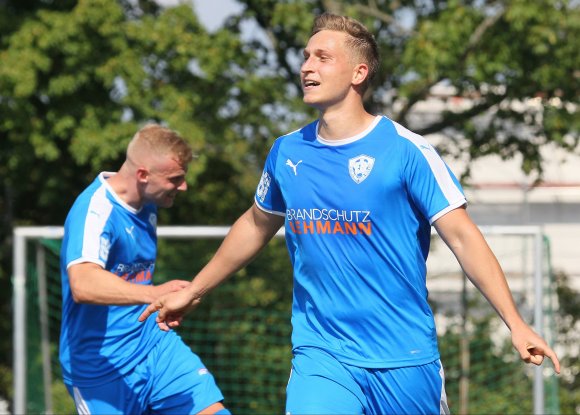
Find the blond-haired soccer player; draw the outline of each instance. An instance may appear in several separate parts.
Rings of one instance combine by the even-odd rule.
[[[218,414],[230,414],[221,402],[223,397],[214,380],[199,358],[186,346],[175,332],[161,332],[153,322],[140,325],[136,320],[147,304],[164,294],[178,291],[189,285],[187,281],[174,280],[158,285],[153,284],[157,245],[157,207],[171,207],[177,194],[187,189],[185,175],[192,157],[191,148],[177,132],[152,123],[138,131],[128,145],[126,160],[117,173],[102,172],[78,197],[67,216],[61,254],[63,309],[60,349],[60,358],[64,381],[75,402],[79,414]]]
[[[290,414],[429,414],[448,412],[433,314],[427,302],[426,265],[432,225],[456,256],[466,274],[485,296],[511,330],[513,344],[524,361],[539,364],[548,355],[559,373],[559,362],[553,350],[521,318],[497,260],[465,210],[466,202],[461,186],[432,146],[423,138],[384,116],[370,114],[363,108],[363,95],[378,66],[378,48],[372,35],[362,24],[348,17],[326,14],[316,18],[311,36],[305,48],[301,76],[305,103],[319,110],[319,119],[276,140],[268,156],[252,207],[237,220],[218,251],[187,288],[154,301],[140,319],[159,309],[158,324],[175,326],[185,311],[196,305],[205,294],[252,259],[284,224],[288,249],[294,271],[292,322],[293,362],[287,393],[286,411]]]

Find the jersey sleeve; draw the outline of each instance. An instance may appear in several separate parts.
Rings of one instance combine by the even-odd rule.
[[[280,140],[279,138],[272,147],[266,160],[264,167],[255,195],[255,200],[258,207],[263,211],[281,216],[285,216],[286,207],[282,195],[279,184],[276,178],[276,165]]]
[[[409,141],[407,151],[407,160],[403,167],[404,180],[413,203],[429,221],[431,224],[445,214],[467,203],[463,190],[458,180],[434,148],[421,136],[411,133],[415,135]]]
[[[88,204],[81,203],[73,206],[65,224],[65,231],[66,245],[63,253],[65,257],[64,260],[67,269],[71,266],[75,264],[87,262],[94,263],[106,269],[110,248],[113,242],[113,234],[110,218],[113,206],[104,196],[100,198],[98,192],[90,199]]]

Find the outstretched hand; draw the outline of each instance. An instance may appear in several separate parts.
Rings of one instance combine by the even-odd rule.
[[[551,359],[556,373],[560,374],[560,364],[556,354],[541,337],[530,328],[527,325],[525,328],[512,331],[512,343],[520,355],[521,359],[527,363],[531,363],[540,366],[546,356]]]
[[[169,293],[179,291],[187,287],[191,284],[191,281],[181,280],[171,280],[159,285],[154,286],[155,294],[155,299]]]
[[[137,319],[141,322],[145,321],[153,313],[158,312],[156,319],[157,324],[161,330],[166,331],[179,326],[185,314],[200,303],[200,298],[195,296],[190,290],[184,289],[163,295],[150,304]]]

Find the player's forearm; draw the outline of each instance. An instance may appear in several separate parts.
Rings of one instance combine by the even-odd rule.
[[[237,220],[212,259],[197,275],[188,289],[199,298],[220,284],[232,274],[240,270],[253,260],[275,234],[283,222],[283,218],[276,218],[258,210],[254,205]]]
[[[524,323],[518,311],[510,289],[504,274],[493,253],[489,250],[487,255],[483,254],[481,258],[474,259],[470,258],[460,261],[463,269],[470,280],[480,291],[496,311],[508,327],[512,330],[514,326]]]
[[[69,270],[69,279],[73,298],[75,302],[82,303],[104,305],[124,305],[145,304],[155,300],[155,287],[148,285],[133,284],[123,280],[117,276],[95,265],[93,266],[83,266]]]
[[[464,209],[456,209],[437,220],[435,226],[438,232],[445,242],[453,252],[465,273],[472,282],[482,293],[510,329],[524,323],[517,309],[504,274],[499,263],[478,228],[471,220]]]
[[[534,332],[524,320],[519,313],[504,275],[491,250],[476,259],[463,258],[462,265],[470,279],[479,289],[498,313],[510,330],[512,335],[512,344],[526,363],[541,364],[545,356],[549,357],[554,364],[556,372],[560,374],[560,365],[556,354],[538,334]]]
[[[541,337],[532,330],[522,318],[518,311],[504,274],[496,258],[478,228],[469,218],[464,210],[457,209],[440,218],[435,224],[438,232],[453,252],[458,260],[467,276],[482,293],[498,313],[510,330],[512,335],[512,343],[524,361],[540,365],[545,355],[553,361],[556,372],[560,373],[560,365],[556,354]]]
[[[454,252],[463,270],[470,280],[480,291],[496,311],[508,327],[511,329],[516,325],[524,323],[518,311],[503,271],[498,261],[480,232],[476,228],[470,231],[467,231],[453,249]]]

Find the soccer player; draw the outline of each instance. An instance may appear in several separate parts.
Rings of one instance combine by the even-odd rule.
[[[421,414],[448,413],[443,373],[433,315],[427,301],[426,266],[432,224],[455,255],[466,274],[489,301],[511,331],[513,345],[524,361],[540,365],[546,355],[560,372],[557,354],[521,319],[498,261],[465,210],[466,200],[458,181],[428,141],[384,116],[370,114],[364,109],[362,97],[378,67],[378,49],[372,34],[360,23],[347,17],[324,14],[315,19],[312,34],[304,50],[301,79],[305,103],[319,110],[319,119],[274,141],[251,207],[235,223],[215,255],[184,290],[158,298],[142,313],[141,321],[158,309],[157,321],[160,328],[176,327],[184,313],[227,277],[247,264],[283,226],[294,274],[292,317],[293,365],[287,389],[286,411],[290,414]]]
[[[188,281],[172,280],[159,285],[152,284],[156,258],[157,242],[157,207],[171,207],[177,194],[186,190],[185,175],[192,157],[191,148],[178,133],[156,124],[149,124],[138,131],[128,145],[126,160],[117,173],[102,172],[78,197],[67,216],[61,254],[63,308],[60,344],[60,359],[64,381],[80,414],[231,414],[222,404],[223,397],[212,376],[199,359],[174,331],[166,332],[158,330],[154,320],[142,325],[136,320],[145,307],[159,296],[180,290],[189,285]]]

